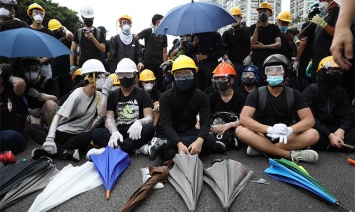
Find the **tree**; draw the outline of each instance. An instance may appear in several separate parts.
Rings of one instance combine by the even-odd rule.
[[[56,19],[61,22],[61,24],[67,28],[72,32],[74,33],[75,30],[81,27],[83,27],[83,23],[79,18],[77,15],[77,12],[70,9],[66,7],[59,6],[58,3],[54,3],[50,0],[20,0],[22,1],[18,1],[18,8],[16,13],[16,17],[26,22],[30,25],[32,23],[32,19],[27,15],[27,9],[32,3],[36,3],[42,6],[45,10],[46,11],[45,16],[43,21],[43,25],[47,28],[49,20],[54,19]]]
[[[292,20],[292,24],[296,24],[304,20],[303,19],[301,16],[297,16],[296,18]]]

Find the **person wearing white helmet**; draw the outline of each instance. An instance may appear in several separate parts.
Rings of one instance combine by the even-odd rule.
[[[101,60],[102,53],[105,53],[105,37],[103,31],[93,26],[94,16],[94,11],[92,7],[88,6],[85,6],[80,9],[80,13],[85,26],[82,28],[77,29],[74,33],[74,38],[71,45],[71,50],[74,54],[70,55],[70,67],[71,73],[74,73],[77,68],[76,65],[80,67],[84,64],[84,62],[90,59],[96,59]],[[80,55],[76,55],[80,57],[79,64],[75,64],[74,61],[77,47],[80,47]]]
[[[149,95],[142,89],[135,86],[135,80],[138,71],[135,63],[130,58],[123,58],[117,65],[116,73],[117,77],[120,81],[120,88],[111,92],[107,101],[107,108],[105,126],[107,128],[96,128],[91,133],[94,144],[103,147],[109,146],[113,148],[120,147],[124,152],[131,153],[135,150],[140,153],[147,154],[147,144],[153,137],[155,130],[152,124],[153,119],[152,110],[153,106]],[[100,149],[93,149],[88,152],[87,157],[91,154],[98,154],[102,152],[104,148]]]
[[[107,77],[102,89],[102,93],[97,91],[97,86],[100,79],[105,78],[106,71],[101,61],[94,59],[90,59],[83,64],[82,73],[85,77],[85,86],[75,89],[57,112],[53,119],[48,131],[49,131],[47,136],[44,132],[38,133],[36,142],[43,144],[41,148],[34,149],[32,152],[32,158],[36,159],[42,156],[56,157],[62,159],[67,159],[76,161],[80,161],[79,151],[85,151],[89,145],[91,140],[90,130],[98,123],[95,118],[97,112],[99,119],[104,119],[106,112],[106,108],[107,96],[112,86],[113,82],[112,78]]]

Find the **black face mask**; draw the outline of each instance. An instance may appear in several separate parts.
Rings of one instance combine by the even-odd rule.
[[[268,16],[266,12],[262,12],[259,14],[259,18],[261,22],[265,22],[268,21]]]
[[[93,25],[93,19],[85,19],[84,22],[85,26],[90,27],[94,26]]]
[[[135,80],[133,79],[135,78],[128,78],[124,77],[123,79],[120,79],[120,82],[121,86],[125,88],[129,88],[134,85]]]
[[[253,78],[246,77],[243,83],[245,84],[243,85],[249,85],[254,84],[251,82],[255,79]]]
[[[60,39],[64,37],[65,37],[65,35],[63,31],[64,30],[57,30],[59,31],[54,31],[53,33],[55,38]]]
[[[227,90],[230,86],[228,86],[228,82],[214,82],[213,86],[215,90],[219,92],[223,92]]]
[[[190,90],[193,86],[194,82],[193,79],[189,80],[185,79],[187,80],[177,80],[175,81],[176,85],[178,88],[179,89],[182,91],[186,91]]]
[[[340,85],[341,81],[342,74],[338,73],[335,73],[331,75],[329,74],[325,74],[324,77],[324,81],[328,83],[331,86]]]

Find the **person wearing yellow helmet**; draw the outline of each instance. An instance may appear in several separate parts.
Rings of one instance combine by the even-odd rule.
[[[317,71],[318,82],[310,85],[304,89],[303,94],[309,107],[311,108],[316,121],[313,128],[319,132],[320,136],[319,140],[313,147],[317,149],[329,151],[340,151],[347,152],[352,149],[344,148],[344,143],[353,146],[355,145],[354,136],[354,120],[351,111],[351,105],[347,93],[340,85],[341,78],[343,73],[343,69],[339,65],[335,63],[333,56],[329,56],[322,59],[319,64]]]
[[[277,18],[277,24],[281,32],[281,47],[279,53],[283,55],[290,61],[292,61],[292,57],[295,57],[297,52],[297,47],[293,37],[292,33],[289,29],[290,24],[292,21],[292,15],[289,11],[285,10],[285,11],[280,12]]]
[[[247,64],[248,66],[251,61],[251,56],[249,56],[251,52],[250,41],[250,36],[248,27],[242,25],[241,23],[243,14],[240,8],[233,6],[229,11],[232,16],[236,19],[235,23],[231,25],[231,27],[222,34],[222,43],[225,48],[224,56],[223,57],[224,61],[233,64],[238,76],[240,76],[244,68]],[[237,88],[241,83],[240,78],[235,78],[234,85]]]
[[[173,63],[172,72],[174,76],[175,80],[171,89],[169,89],[162,94],[159,102],[160,106],[160,118],[159,123],[161,124],[162,134],[158,134],[158,138],[154,138],[148,145],[149,160],[155,160],[157,156],[162,156],[166,160],[172,159],[177,153],[182,153],[183,152],[188,155],[194,155],[212,151],[216,143],[214,136],[209,134],[209,119],[210,115],[208,95],[195,87],[194,84],[194,79],[198,70],[194,60],[184,55],[180,55]],[[200,129],[195,128],[197,114],[200,118]],[[225,151],[224,145],[218,144],[217,145],[221,151]]]
[[[120,30],[117,35],[113,36],[110,40],[110,44],[111,48],[110,47],[111,59],[111,69],[115,69],[113,67],[117,66],[118,63],[124,58],[129,58],[137,64],[138,71],[142,71],[144,67],[143,62],[143,54],[141,50],[141,46],[138,41],[131,32],[132,22],[132,18],[127,14],[123,14],[118,20]]]

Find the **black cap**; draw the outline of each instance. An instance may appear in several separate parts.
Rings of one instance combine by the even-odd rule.
[[[98,26],[100,27],[96,27],[98,28],[105,33],[107,32],[106,28],[103,26]]]

